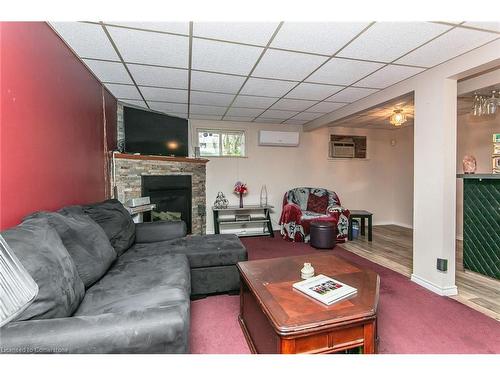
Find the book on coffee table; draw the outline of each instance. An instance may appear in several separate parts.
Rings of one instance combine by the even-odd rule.
[[[320,274],[305,280],[293,284],[293,288],[327,305],[331,305],[335,303],[351,297],[357,293],[357,289],[339,281]]]

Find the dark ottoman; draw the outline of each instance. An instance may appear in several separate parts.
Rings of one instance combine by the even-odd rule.
[[[311,223],[310,236],[310,243],[314,248],[321,249],[331,249],[335,247],[336,243],[336,231],[335,226],[332,222],[320,221],[314,221]]]

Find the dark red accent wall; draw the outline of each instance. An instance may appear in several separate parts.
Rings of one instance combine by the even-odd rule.
[[[15,225],[26,215],[36,210],[55,210],[65,205],[86,203],[105,199],[104,108],[106,113],[108,148],[113,149],[116,145],[116,99],[103,89],[99,82],[45,22],[0,22],[0,84],[1,92],[0,117],[0,230]],[[103,92],[106,103],[103,107]]]

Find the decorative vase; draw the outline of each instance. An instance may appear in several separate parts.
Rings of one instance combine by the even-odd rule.
[[[243,208],[243,193],[239,193],[239,207],[242,208]]]
[[[267,190],[266,185],[263,185],[261,189],[260,196],[260,206],[263,207],[267,206],[268,202]]]
[[[474,174],[476,170],[476,165],[477,165],[475,157],[471,155],[466,155],[463,160],[463,170],[465,174]]]

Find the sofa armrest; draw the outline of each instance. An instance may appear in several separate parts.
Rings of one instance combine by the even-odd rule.
[[[186,236],[187,232],[187,228],[184,221],[156,221],[136,224],[136,243],[147,243],[165,241]]]
[[[132,312],[124,314],[111,313],[92,316],[79,316],[53,319],[20,321],[10,323],[0,329],[0,353],[139,353],[185,353],[189,351],[188,339],[189,335],[189,304],[187,314],[185,305],[178,305]]]

